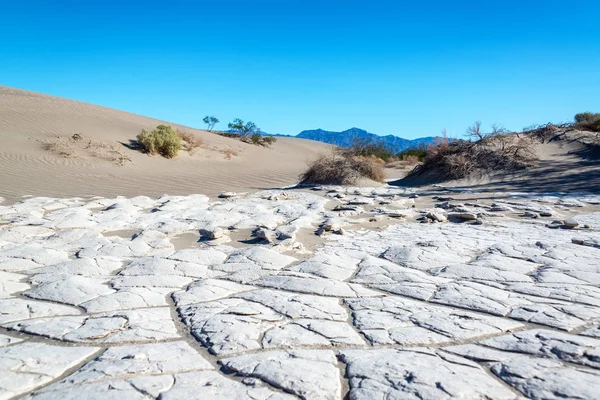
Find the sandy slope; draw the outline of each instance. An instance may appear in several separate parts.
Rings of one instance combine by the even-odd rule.
[[[0,86],[0,195],[12,201],[24,195],[65,197],[91,195],[118,196],[203,193],[214,196],[221,191],[244,191],[295,184],[306,163],[319,153],[328,151],[328,146],[319,142],[290,138],[281,138],[269,149],[242,143],[238,140],[222,137],[205,131],[185,128],[203,139],[205,146],[193,156],[181,151],[177,159],[169,160],[157,156],[151,157],[124,146],[143,129],[152,128],[163,122],[158,120],[94,105],[12,88]],[[122,167],[109,160],[79,150],[69,157],[63,157],[45,149],[43,144],[60,138],[66,140],[76,133],[82,135],[84,141],[113,147],[132,160]],[[240,154],[228,160],[222,152],[232,148]]]
[[[407,177],[390,183],[394,185],[417,187],[428,187],[433,184],[438,184],[460,188],[466,188],[479,192],[527,192],[550,193],[556,192],[571,193],[600,193],[600,154],[591,148],[582,144],[579,139],[584,136],[596,135],[598,133],[573,131],[560,137],[544,143],[537,144],[534,148],[538,158],[537,164],[533,167],[513,173],[499,171],[495,174],[452,181],[443,182],[430,176]]]

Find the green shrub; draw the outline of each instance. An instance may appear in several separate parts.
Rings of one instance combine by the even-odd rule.
[[[151,154],[159,154],[167,158],[172,158],[176,156],[182,144],[181,139],[176,130],[175,130],[170,126],[160,125],[150,132],[143,130],[137,137],[137,141],[143,146],[146,153]]]
[[[585,112],[583,113],[579,113],[574,116],[575,122],[575,126],[580,129],[585,129],[595,131],[600,131],[600,113]]]
[[[270,145],[276,142],[277,140],[277,138],[272,136],[266,136],[262,138],[262,142],[267,145]]]
[[[245,143],[267,147],[272,144],[276,142],[276,138],[269,136],[263,136],[258,132],[248,136],[239,135],[235,136]]]
[[[417,158],[419,162],[424,159],[427,151],[427,147],[424,143],[416,147],[406,149],[402,151],[397,154],[397,158],[400,160],[412,159]]]
[[[259,133],[255,133],[251,135],[250,140],[251,138],[251,143],[257,145],[261,144],[262,138],[262,137]]]
[[[382,141],[371,141],[364,139],[359,138],[355,138],[352,147],[346,150],[349,154],[354,156],[361,157],[372,157],[380,159],[386,162],[390,160],[394,157],[394,152],[386,146],[386,144]]]

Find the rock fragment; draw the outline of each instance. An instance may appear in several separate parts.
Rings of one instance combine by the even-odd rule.
[[[566,228],[571,229],[575,228],[579,226],[579,223],[574,219],[570,218],[570,219],[565,220],[563,226]]]

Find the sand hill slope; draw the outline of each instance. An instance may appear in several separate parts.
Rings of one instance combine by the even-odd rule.
[[[429,173],[419,175],[409,175],[402,179],[389,183],[393,185],[417,187],[427,187],[432,184],[438,184],[460,188],[466,188],[480,192],[527,192],[550,193],[556,192],[569,193],[600,193],[600,155],[599,146],[591,143],[598,143],[600,132],[570,130],[563,132],[559,132],[553,136],[543,141],[532,145],[532,150],[535,154],[537,159],[532,166],[518,171],[507,172],[499,169],[493,173],[484,172],[478,175],[476,170],[469,178],[450,181],[439,178],[436,174],[437,170],[425,171]]]
[[[193,156],[181,150],[175,159],[168,160],[159,156],[149,156],[125,146],[143,129],[152,129],[163,121],[103,107],[23,90],[0,86],[0,196],[12,201],[25,195],[66,197],[91,195],[116,196],[204,193],[211,196],[223,191],[241,191],[284,186],[296,183],[298,176],[318,153],[328,151],[328,145],[312,141],[293,138],[281,138],[270,148],[255,146],[208,132],[169,124],[177,128],[182,128],[201,138],[205,144]],[[68,142],[75,133],[83,137],[66,155],[48,148],[49,144]],[[122,167],[118,165],[117,156],[127,160]],[[228,159],[227,151],[238,153]]]

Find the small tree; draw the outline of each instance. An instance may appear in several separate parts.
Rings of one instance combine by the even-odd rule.
[[[466,136],[471,140],[475,139],[475,141],[481,140],[484,139],[485,135],[482,131],[481,128],[481,121],[475,121],[473,125],[469,126],[466,131]]]
[[[249,121],[245,124],[243,120],[236,118],[232,122],[228,124],[228,128],[237,132],[242,136],[246,136],[256,134],[260,134],[260,130],[255,123]]]
[[[474,124],[467,128],[466,135],[469,139],[469,140],[477,142],[485,139],[509,133],[509,131],[502,125],[497,123],[493,123],[491,132],[484,132],[481,127],[481,122],[477,120]]]
[[[204,123],[207,124],[207,130],[210,132],[219,121],[219,119],[213,116],[205,116],[203,120]]]
[[[509,133],[509,130],[505,128],[502,124],[494,123],[492,126],[492,132],[488,135],[491,136],[495,136]]]

